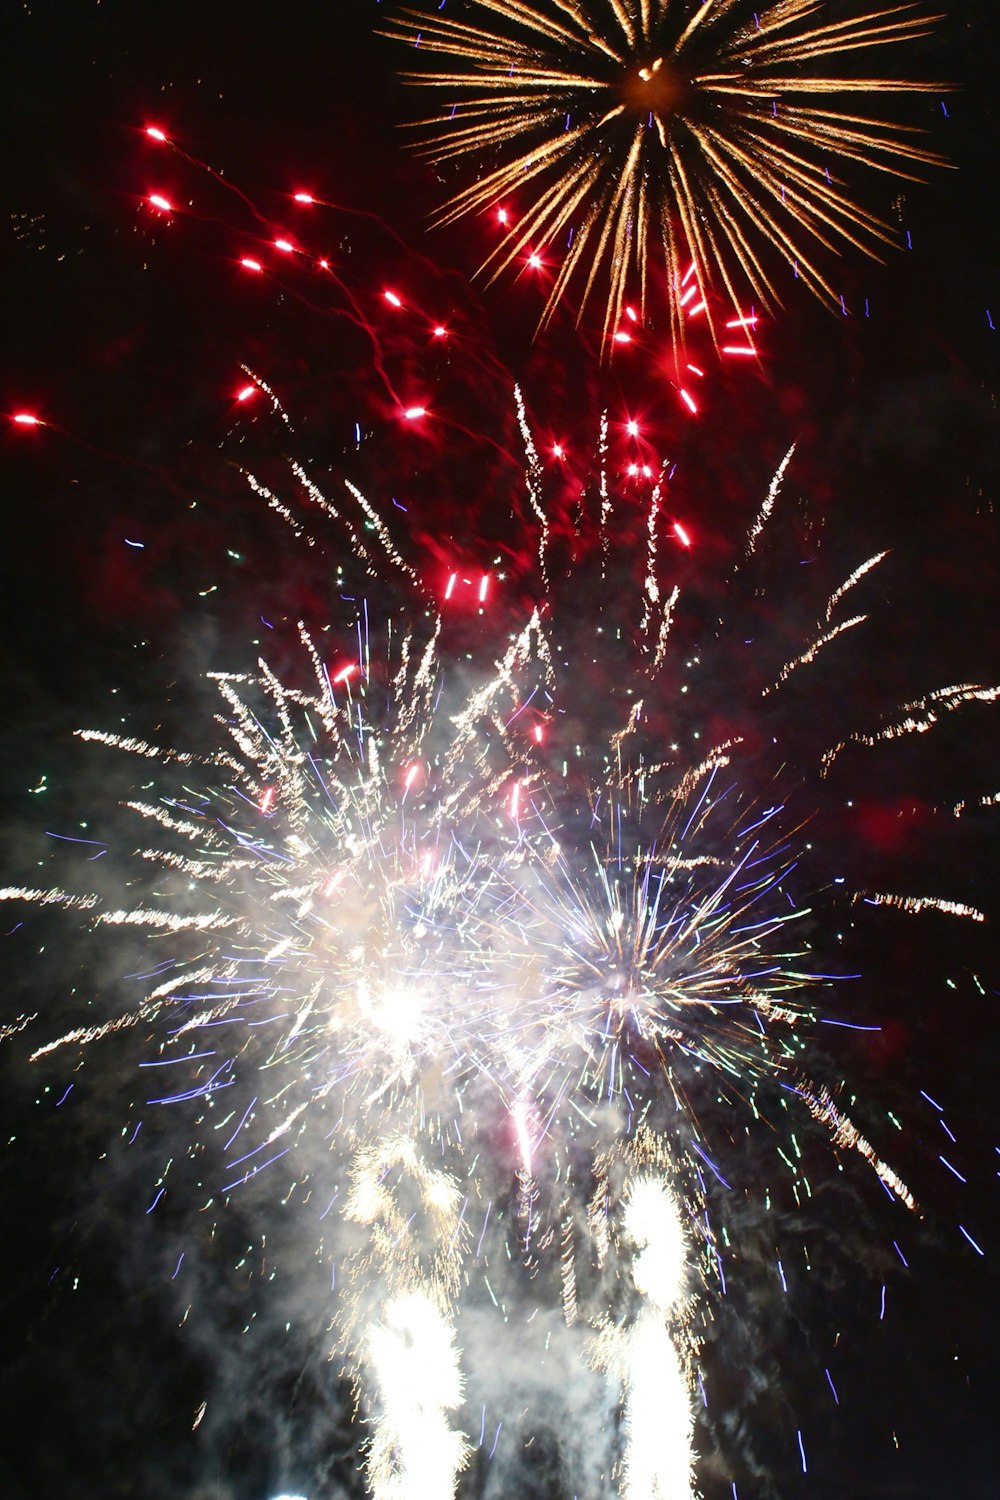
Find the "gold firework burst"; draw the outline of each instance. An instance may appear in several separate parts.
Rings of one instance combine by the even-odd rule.
[[[820,264],[822,253],[846,242],[875,256],[895,239],[889,224],[854,201],[837,169],[862,165],[916,181],[918,168],[944,160],[918,143],[919,129],[843,108],[847,95],[940,91],[945,85],[854,73],[857,54],[927,35],[937,19],[912,2],[852,15],[821,0],[702,0],[467,0],[462,18],[407,9],[386,28],[386,35],[418,47],[429,68],[406,73],[407,80],[445,90],[451,98],[443,112],[418,123],[420,147],[436,161],[472,157],[482,164],[476,181],[446,202],[436,222],[446,224],[465,214],[495,210],[509,193],[533,200],[481,268],[497,276],[507,267],[559,245],[561,256],[541,318],[543,327],[571,285],[579,285],[578,316],[597,291],[605,297],[604,338],[612,336],[630,291],[644,308],[654,250],[663,250],[674,347],[683,343],[686,319],[701,302],[692,292],[691,263],[701,286],[720,281],[735,304],[748,289],[768,306],[780,301],[764,251],[778,251],[822,301],[840,303]]]

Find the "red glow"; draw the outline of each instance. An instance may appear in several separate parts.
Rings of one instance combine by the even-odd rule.
[[[433,331],[433,336],[436,338],[443,338],[447,336],[447,329],[442,325],[437,325]]]
[[[543,262],[537,252],[532,252],[528,257],[528,266],[534,269],[541,269]]]
[[[276,797],[276,788],[269,787],[264,790],[259,803],[259,810],[262,815],[266,815],[273,807]]]
[[[350,663],[339,670],[332,678],[333,683],[338,684],[347,682],[352,675],[358,671],[358,667],[356,663]]]
[[[244,402],[249,400],[257,394],[257,387],[254,385],[247,385],[239,390],[236,395],[236,400],[240,402]]]
[[[279,238],[274,241],[275,247],[284,253],[293,253],[295,248],[291,241],[283,238]]]
[[[859,800],[853,807],[849,817],[852,829],[869,847],[880,852],[886,851],[897,853],[904,852],[915,836],[934,816],[932,808],[927,804],[906,794],[871,800]]]
[[[164,212],[173,212],[173,206],[169,200],[164,196],[158,193],[153,193],[148,195],[148,202],[154,207]]]
[[[565,458],[565,451],[562,445],[556,442],[553,446],[551,451],[554,458],[561,460]]]
[[[303,191],[293,194],[294,201],[301,204],[310,205],[314,204],[315,200],[312,195]]]
[[[698,288],[696,283],[692,283],[682,295],[679,305],[683,308],[693,297],[697,296]]]
[[[487,595],[489,580],[489,574],[484,574],[481,579],[479,590],[479,600],[480,604],[485,603]]]
[[[626,472],[629,477],[636,477],[639,471],[638,464],[632,463],[628,465]]]
[[[245,269],[252,272],[259,273],[262,271],[261,263],[256,260],[249,257],[245,257],[240,259],[240,265]]]
[[[394,291],[386,290],[383,294],[385,300],[393,306],[397,308],[401,308],[403,304],[399,296]]]
[[[756,327],[757,321],[756,313],[745,316],[741,316],[729,321],[724,325],[728,328],[733,328]]]
[[[756,356],[757,350],[751,345],[745,346],[723,346],[722,350],[723,354],[750,356]]]
[[[403,418],[409,421],[416,420],[423,417],[427,414],[425,407],[419,405],[406,408],[402,411]]]
[[[626,429],[629,436],[636,437],[640,436],[640,430],[638,422],[633,419],[629,419],[626,424]]]
[[[457,579],[458,574],[453,572],[450,576],[447,584],[444,596],[446,600],[450,599],[453,593]]]
[[[689,266],[682,279],[682,286],[685,286],[695,271],[695,264],[693,260],[689,265]]]
[[[15,424],[26,427],[35,427],[43,425],[40,420],[36,415],[26,412],[19,412],[14,414],[12,419]]]
[[[689,320],[699,314],[705,311],[706,305],[705,301],[701,300],[691,308],[688,314]]]
[[[329,270],[329,263],[327,259],[320,259],[318,263],[319,267],[324,270]]]
[[[689,548],[692,544],[692,540],[689,533],[679,522],[675,522],[673,528],[675,535],[682,545]]]
[[[704,371],[700,368],[688,362],[687,369],[697,376],[703,378],[704,376]]]
[[[614,341],[623,344],[630,344],[632,341],[631,335],[627,332],[623,331],[619,331],[614,334]]]
[[[539,745],[543,743],[544,733],[543,728],[541,724],[536,724],[533,731],[533,735],[536,742]]]
[[[698,406],[689,392],[685,389],[681,388],[679,393],[682,399],[688,407],[692,414],[698,414]]]
[[[626,306],[625,309],[626,316],[635,324],[638,320],[637,314],[631,306]]]
[[[497,211],[497,219],[500,224],[505,225],[508,223],[509,217],[508,212],[506,208],[499,208]]]
[[[145,133],[147,137],[162,143],[167,142],[168,138],[165,133],[161,128],[150,125],[145,128]]]

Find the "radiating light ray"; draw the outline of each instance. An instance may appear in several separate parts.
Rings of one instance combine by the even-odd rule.
[[[824,775],[828,772],[833,763],[849,745],[856,744],[871,748],[879,743],[893,740],[912,734],[925,733],[936,725],[942,716],[971,703],[993,704],[1000,699],[1000,686],[970,683],[963,683],[940,688],[901,706],[891,722],[870,733],[858,732],[839,742],[824,753],[823,760]]]
[[[892,907],[915,915],[926,910],[936,910],[946,914],[970,919],[976,922],[985,922],[986,918],[982,911],[965,903],[931,896],[917,896],[889,893],[864,891],[855,894],[854,899],[872,905]]]
[[[763,695],[766,696],[773,692],[787,680],[794,671],[813,662],[821,650],[845,632],[867,621],[868,615],[857,615],[834,626],[829,630],[822,633],[799,655],[785,663],[773,684],[764,690]]]
[[[95,894],[82,894],[65,892],[57,888],[45,890],[29,887],[8,887],[0,887],[0,901],[23,902],[41,905],[59,904],[71,908],[87,910],[98,906],[100,898]]]
[[[955,804],[952,809],[953,815],[958,818],[971,808],[982,809],[991,807],[1000,806],[1000,791],[991,794],[987,794],[972,802],[963,799]]]
[[[917,1205],[910,1190],[894,1170],[881,1160],[871,1145],[852,1122],[835,1104],[826,1087],[817,1091],[807,1085],[798,1085],[795,1091],[804,1101],[812,1115],[832,1131],[835,1145],[856,1151],[870,1163],[885,1186],[911,1210],[915,1210]]]
[[[870,571],[881,563],[888,555],[888,551],[882,551],[874,555],[856,568],[849,576],[831,595],[828,601],[825,613],[825,619],[828,624],[831,622],[833,613],[840,600]]]

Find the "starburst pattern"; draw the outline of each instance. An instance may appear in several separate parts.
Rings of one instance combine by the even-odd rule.
[[[556,263],[542,317],[544,325],[573,284],[581,314],[591,297],[604,296],[604,337],[611,338],[630,294],[646,304],[655,254],[663,256],[673,338],[678,346],[694,309],[711,312],[684,268],[692,261],[701,287],[720,282],[736,305],[748,290],[769,305],[781,301],[767,251],[783,257],[813,292],[830,305],[840,301],[822,264],[824,253],[846,244],[875,255],[895,241],[890,225],[854,200],[845,175],[860,165],[908,178],[943,159],[917,141],[918,130],[845,105],[854,96],[941,90],[941,84],[853,72],[859,54],[927,35],[936,19],[911,2],[849,15],[822,0],[779,0],[757,7],[733,0],[472,0],[464,18],[407,9],[387,27],[387,35],[419,47],[429,66],[406,77],[446,92],[447,107],[417,127],[422,148],[438,162],[472,158],[477,179],[444,204],[438,223],[495,209],[516,194],[521,214],[509,227],[483,267],[496,276],[512,265]]]

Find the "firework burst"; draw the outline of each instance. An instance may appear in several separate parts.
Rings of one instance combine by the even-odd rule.
[[[478,0],[462,18],[407,9],[387,27],[387,35],[418,47],[428,66],[405,76],[446,93],[447,107],[418,127],[423,150],[436,161],[471,158],[478,166],[476,182],[456,193],[440,212],[438,223],[492,211],[506,228],[484,267],[495,276],[511,266],[553,266],[542,324],[574,286],[580,313],[592,297],[604,298],[604,340],[613,338],[630,294],[646,305],[654,258],[663,255],[674,347],[682,344],[689,319],[706,308],[697,284],[684,279],[691,259],[702,287],[721,282],[737,307],[748,288],[767,304],[782,300],[768,260],[780,255],[824,302],[840,305],[822,261],[825,253],[848,244],[876,256],[896,239],[887,223],[855,201],[843,172],[862,166],[910,179],[942,158],[919,143],[915,129],[844,105],[847,98],[940,90],[942,85],[852,71],[857,56],[927,35],[935,20],[913,3],[845,15],[819,0],[782,0],[763,6],[728,0]],[[506,202],[530,200],[516,215]]]
[[[816,626],[790,648],[782,629],[755,642],[756,669],[748,675],[743,604],[753,613],[790,453],[782,464],[729,581],[729,617],[710,621],[704,653],[683,634],[681,592],[669,582],[675,539],[665,524],[665,473],[652,488],[640,526],[621,524],[636,502],[616,494],[599,453],[570,530],[555,526],[533,436],[519,400],[532,561],[520,583],[530,602],[500,655],[452,679],[444,620],[371,501],[355,489],[320,510],[351,537],[363,524],[378,539],[381,574],[410,580],[420,627],[387,630],[381,647],[362,628],[345,657],[300,627],[301,681],[282,682],[263,660],[254,677],[215,676],[226,743],[206,758],[100,732],[88,736],[160,768],[156,794],[129,804],[156,837],[140,853],[143,896],[127,905],[64,890],[4,889],[2,899],[67,905],[96,927],[133,927],[169,944],[137,1008],[35,1048],[36,1057],[136,1026],[152,1040],[146,1109],[175,1111],[218,1205],[253,1182],[327,1203],[329,1254],[341,1271],[330,1336],[372,1431],[364,1462],[374,1496],[451,1494],[476,1444],[462,1393],[476,1379],[460,1352],[464,1315],[489,1300],[516,1318],[551,1285],[581,1362],[620,1392],[621,1436],[608,1432],[601,1470],[581,1477],[580,1489],[616,1482],[627,1497],[691,1494],[693,1385],[712,1292],[725,1287],[725,1205],[719,1147],[732,1159],[731,1117],[767,1141],[797,1200],[810,1194],[806,1163],[787,1139],[818,1121],[835,1149],[865,1159],[901,1206],[915,1207],[907,1185],[852,1119],[841,1089],[812,1075],[809,1039],[830,977],[814,972],[800,861],[812,794],[841,754],[862,754],[999,695],[977,682],[936,690],[831,746],[824,737],[792,772],[783,702],[866,617],[845,610],[885,555],[863,559],[815,610]],[[247,474],[248,484],[294,529],[322,491],[296,463],[287,497]],[[729,698],[740,732],[710,733],[708,695]],[[873,895],[878,903],[963,913],[944,897]],[[670,1409],[670,1440],[659,1435],[663,1399]],[[335,1207],[330,1167],[348,1186]]]

